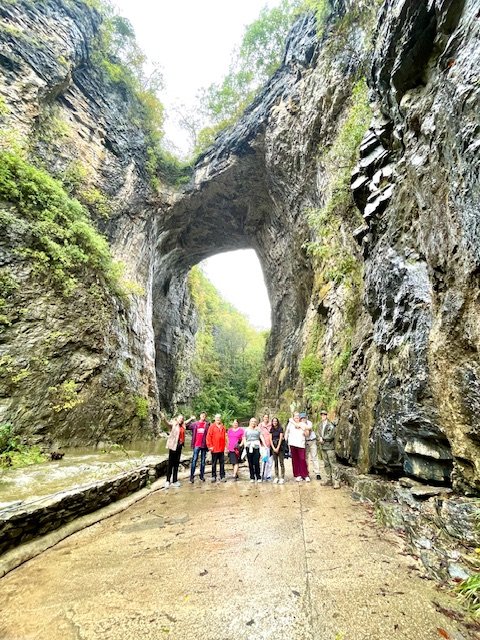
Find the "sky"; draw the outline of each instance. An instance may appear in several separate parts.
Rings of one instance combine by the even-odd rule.
[[[233,49],[240,44],[245,26],[257,18],[263,5],[275,6],[280,0],[176,0],[113,0],[120,14],[130,20],[134,28],[138,44],[152,62],[159,63],[163,73],[165,87],[160,96],[167,114],[165,129],[166,139],[183,153],[187,151],[187,139],[171,116],[176,106],[184,105],[195,108],[198,103],[196,97],[200,89],[221,80],[228,70]],[[243,250],[209,258],[202,266],[207,275],[223,296],[248,317],[253,325],[261,329],[270,328],[270,305],[260,264],[254,250]]]

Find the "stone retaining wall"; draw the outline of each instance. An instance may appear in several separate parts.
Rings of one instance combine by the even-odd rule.
[[[340,478],[352,487],[352,499],[372,503],[377,520],[380,524],[395,529],[404,536],[408,551],[420,560],[425,568],[427,576],[442,581],[460,579],[464,579],[478,571],[478,555],[474,550],[480,546],[480,499],[456,495],[447,487],[426,485],[407,478],[394,481],[375,476],[359,474],[355,469],[341,466]]]
[[[0,554],[19,545],[52,531],[79,517],[90,513],[139,490],[166,472],[167,460],[164,459],[117,475],[108,479],[90,483],[41,498],[33,502],[26,502],[17,503],[0,511]]]

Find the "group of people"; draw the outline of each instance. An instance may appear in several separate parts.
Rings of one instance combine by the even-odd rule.
[[[265,413],[261,422],[252,416],[246,428],[241,427],[238,420],[234,420],[227,430],[219,414],[215,415],[213,422],[208,422],[206,412],[201,413],[198,421],[194,415],[187,420],[181,414],[168,423],[171,428],[167,441],[169,454],[165,487],[174,486],[179,487],[178,472],[182,451],[186,441],[186,430],[191,431],[191,444],[193,452],[190,469],[190,483],[194,483],[198,463],[200,481],[205,482],[206,455],[211,452],[211,482],[226,482],[225,463],[225,453],[228,453],[228,460],[232,464],[233,480],[239,481],[239,464],[246,458],[248,465],[251,483],[266,481],[281,484],[285,482],[285,458],[291,457],[294,479],[298,482],[304,481],[310,482],[310,467],[317,480],[321,480],[319,458],[319,450],[323,459],[326,477],[324,484],[339,488],[339,482],[334,443],[335,435],[335,425],[330,421],[326,410],[321,410],[321,422],[316,430],[305,413],[294,412],[284,429],[277,418]]]

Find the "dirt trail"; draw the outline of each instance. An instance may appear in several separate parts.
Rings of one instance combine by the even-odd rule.
[[[443,637],[460,640],[472,637],[459,624],[435,611],[434,600],[451,609],[456,603],[449,595],[438,591],[433,582],[421,579],[412,559],[400,553],[401,547],[393,534],[375,528],[363,506],[352,503],[349,492],[319,486],[319,482],[253,485],[244,480],[237,483],[190,485],[184,482],[182,488],[158,491],[121,513],[76,534],[6,576],[0,582],[0,638],[10,640],[90,640],[131,639],[238,640],[438,640]]]

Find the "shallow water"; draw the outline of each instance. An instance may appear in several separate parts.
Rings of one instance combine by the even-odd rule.
[[[42,497],[85,484],[105,479],[155,460],[166,455],[166,442],[164,438],[154,441],[139,441],[130,443],[124,447],[113,447],[106,449],[93,448],[61,449],[66,454],[62,460],[52,461],[11,470],[0,470],[0,508],[10,506],[15,502],[30,502]]]

